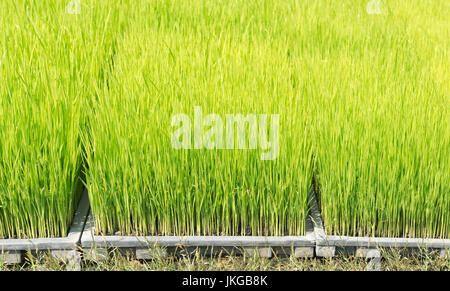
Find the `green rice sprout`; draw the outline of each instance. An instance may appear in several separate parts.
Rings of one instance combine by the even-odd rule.
[[[311,89],[315,98],[313,102],[315,126],[314,135],[315,174],[326,230],[330,234],[361,236],[438,238],[448,238],[450,234],[450,120],[449,72],[450,62],[448,52],[450,35],[448,23],[443,20],[450,10],[441,0],[431,3],[416,1],[406,3],[394,0],[385,10],[393,13],[379,16],[369,15],[360,16],[358,9],[325,9],[326,28],[316,33],[310,44],[318,58],[311,66]],[[325,22],[315,19],[315,27],[324,27]]]
[[[98,234],[151,235],[304,235],[311,189],[317,195],[327,233],[339,235],[397,237],[449,238],[450,230],[450,60],[449,8],[447,1],[379,1],[375,10],[367,9],[369,1],[317,1],[271,0],[115,1],[80,1],[81,9],[66,9],[69,1],[7,1],[0,2],[0,227],[0,238],[64,236],[67,232],[84,183],[87,188]],[[192,121],[197,105],[205,114],[215,114],[223,119],[229,114],[279,114],[279,156],[273,160],[261,160],[262,149],[176,149],[171,145],[173,115],[186,114]]]
[[[84,23],[73,17],[68,17],[64,11],[64,4],[51,1],[3,1],[0,5],[0,49],[2,57],[0,70],[0,238],[63,237],[67,235],[82,191],[82,156],[81,133],[86,119],[83,115],[83,108],[93,96],[93,90],[107,55],[97,48],[108,43],[101,41],[107,16],[101,9],[91,11],[93,21]]]
[[[256,8],[260,10],[259,4],[242,2],[238,4],[209,1],[139,2],[124,9],[124,22],[129,24],[118,44],[113,61],[113,68],[108,76],[109,85],[100,92],[89,113],[88,132],[83,139],[86,150],[87,172],[87,186],[98,232],[104,234],[112,233],[154,235],[305,235],[305,222],[308,211],[308,198],[312,177],[312,144],[308,126],[312,119],[302,95],[302,84],[296,83],[299,76],[303,75],[300,57],[289,57],[290,45],[286,42],[295,27],[286,26],[285,12],[289,14],[289,7],[280,7],[274,11],[270,5],[278,5],[276,1],[267,4],[258,16],[253,15]],[[194,106],[201,106],[205,115],[213,113],[225,118],[226,114],[280,114],[280,155],[275,161],[261,161],[261,150],[175,150],[171,144],[171,116],[184,113],[193,118]]]

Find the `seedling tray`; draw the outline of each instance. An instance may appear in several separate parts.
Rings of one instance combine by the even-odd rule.
[[[87,217],[89,213],[89,199],[86,191],[84,191],[81,197],[70,228],[67,237],[55,238],[16,239],[0,239],[0,259],[3,263],[10,264],[14,264],[21,263],[24,255],[27,251],[32,253],[43,252],[51,252],[54,257],[60,258],[76,264],[79,256],[77,249],[81,240],[81,237]]]
[[[306,234],[303,236],[122,236],[108,235],[104,236],[95,234],[94,217],[91,212],[90,214],[81,239],[81,245],[84,252],[84,258],[87,260],[100,260],[105,259],[108,253],[108,249],[118,249],[121,251],[130,251],[135,253],[137,259],[153,259],[156,249],[162,250],[164,256],[169,252],[176,253],[180,251],[200,250],[204,254],[212,255],[222,253],[240,255],[244,253],[251,254],[256,254],[262,257],[271,257],[274,253],[278,256],[289,255],[293,254],[297,257],[313,257],[316,243],[314,220],[308,215],[306,221]]]
[[[448,257],[450,253],[450,239],[433,239],[411,238],[398,238],[376,237],[359,237],[349,236],[327,235],[324,230],[323,223],[317,201],[315,196],[312,200],[312,211],[316,220],[316,227],[315,231],[316,239],[316,255],[319,257],[333,257],[338,254],[347,255],[354,255],[358,257],[370,259],[368,269],[372,270],[376,270],[380,269],[381,254],[380,249],[386,249],[390,248],[405,249],[412,251],[420,249],[430,249],[439,251],[440,256],[444,257]]]

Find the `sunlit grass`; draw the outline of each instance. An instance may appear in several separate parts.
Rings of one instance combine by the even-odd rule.
[[[399,237],[437,237],[448,238],[450,234],[450,121],[449,71],[445,68],[450,67],[449,50],[449,22],[443,20],[450,11],[448,3],[415,1],[406,3],[396,1],[386,6],[384,15],[376,16],[360,15],[357,9],[340,10],[335,14],[330,12],[323,15],[329,19],[321,26],[325,28],[312,39],[311,46],[317,47],[317,58],[324,59],[311,66],[311,78],[315,122],[314,153],[316,160],[316,173],[322,213],[328,233],[346,235],[360,235]]]
[[[66,236],[81,194],[82,182],[82,150],[80,134],[86,119],[83,115],[83,108],[89,99],[93,99],[92,89],[100,79],[104,58],[102,52],[107,50],[107,40],[102,41],[107,15],[100,9],[93,10],[89,15],[93,21],[82,22],[64,12],[65,4],[51,1],[3,1],[0,5],[0,54],[1,58],[0,73],[0,238],[62,237]]]
[[[142,2],[135,2],[122,11],[130,23],[120,39],[113,60],[113,69],[108,77],[110,85],[102,91],[89,116],[89,133],[86,137],[88,171],[87,183],[97,228],[101,233],[123,233],[193,235],[303,235],[308,206],[308,195],[312,174],[311,140],[308,131],[311,116],[302,97],[303,89],[298,79],[303,73],[299,56],[288,57],[291,49],[287,42],[292,28],[282,12],[291,13],[287,7],[279,7],[275,1],[262,8],[258,5],[241,2],[222,3],[195,1],[191,3],[180,1],[162,3],[156,1],[146,5]],[[225,119],[225,114],[280,114],[280,156],[274,161],[261,161],[259,150],[174,150],[170,142],[172,133],[171,116],[182,112],[193,118],[194,106],[201,106],[204,114],[215,113]],[[260,10],[260,15],[254,16],[254,9]],[[273,11],[271,5],[277,6],[277,10]]]
[[[300,234],[304,228],[293,226],[304,218],[310,174],[311,145],[315,161],[315,172],[325,224],[329,233],[357,235],[448,237],[449,221],[449,123],[448,72],[444,69],[448,63],[448,27],[443,19],[448,6],[440,2],[434,3],[390,4],[382,9],[382,15],[366,15],[366,1],[331,3],[322,1],[308,2],[232,2],[219,4],[207,1],[195,1],[188,5],[180,1],[131,6],[121,12],[133,21],[119,43],[108,88],[93,108],[91,124],[92,143],[88,143],[89,189],[98,228],[103,232],[121,231],[125,233],[180,234],[245,234],[248,227],[250,234]],[[280,158],[274,162],[259,162],[256,152],[220,151],[174,151],[170,145],[170,116],[177,113],[186,113],[191,116],[194,105],[200,105],[209,113],[278,113],[282,116],[280,139]]]
[[[299,235],[304,234],[310,186],[314,180],[326,229],[329,234],[419,237],[450,237],[450,111],[449,4],[445,1],[382,1],[381,15],[367,15],[367,1],[195,1],[82,1],[81,15],[68,15],[65,8],[69,1],[8,1],[0,3],[0,237],[62,236],[66,234],[79,196],[84,171],[97,230],[102,233],[177,235]],[[275,161],[260,160],[261,150],[174,150],[171,144],[171,117],[182,112],[193,118],[194,106],[201,106],[204,114],[274,114],[280,114],[280,154]]]

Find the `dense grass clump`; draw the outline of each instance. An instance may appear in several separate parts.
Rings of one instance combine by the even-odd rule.
[[[94,81],[100,80],[102,52],[107,46],[107,41],[102,42],[101,38],[106,28],[103,24],[107,16],[98,9],[91,12],[91,21],[84,23],[65,13],[65,3],[56,3],[52,1],[3,1],[0,5],[0,156],[0,238],[25,238],[66,236],[82,191],[82,152],[80,132],[83,127],[83,106],[92,96]]]
[[[445,14],[448,9],[444,2],[382,3],[382,15],[367,15],[365,1],[347,1],[331,4],[326,1],[231,1],[220,3],[214,1],[172,2],[151,1],[126,5],[118,12],[128,25],[119,41],[107,88],[101,93],[90,114],[90,129],[86,140],[90,197],[98,229],[104,233],[178,234],[301,234],[307,209],[307,193],[313,170],[310,163],[313,155],[315,179],[327,231],[336,234],[423,237],[448,237],[450,213],[449,184],[449,131],[448,37]],[[195,105],[207,112],[223,116],[228,113],[280,113],[280,156],[275,162],[259,161],[257,151],[173,150],[170,144],[171,127],[170,119],[173,114],[185,113],[192,118]]]
[[[304,235],[310,185],[315,186],[328,234],[415,237],[449,237],[450,227],[450,59],[449,6],[446,1],[381,1],[381,14],[367,14],[367,1],[245,1],[241,0],[147,1],[81,1],[81,14],[68,14],[65,8],[69,1],[8,1],[0,3],[0,237],[62,236],[66,233],[79,197],[84,173],[97,229],[101,234],[185,235]],[[174,114],[186,114],[192,122],[191,137],[195,138],[194,109],[201,106],[203,116],[215,114],[225,121],[227,114],[266,114],[269,126],[274,114],[279,114],[279,156],[273,160],[261,160],[261,140],[255,149],[174,149],[171,142]],[[259,121],[258,135],[271,133],[271,127],[264,132]],[[203,133],[212,125],[202,124]]]
[[[401,237],[421,237],[448,238],[450,234],[450,125],[449,56],[450,38],[448,21],[449,7],[445,1],[418,1],[408,2],[394,1],[385,6],[383,15],[364,15],[360,8],[348,6],[324,9],[323,20],[317,20],[316,26],[325,28],[314,36],[311,46],[318,48],[316,52],[324,62],[316,62],[311,69],[315,125],[314,152],[316,159],[316,173],[322,213],[328,233],[347,235],[359,235]]]
[[[175,1],[171,2],[149,1],[134,1],[122,9],[111,13],[123,13],[128,24],[118,43],[109,79],[109,86],[101,92],[89,115],[89,133],[85,138],[88,164],[87,183],[98,232],[105,233],[172,235],[304,235],[305,220],[308,209],[308,193],[312,176],[312,162],[311,139],[308,130],[311,117],[302,95],[302,84],[297,80],[303,73],[299,56],[290,53],[289,38],[293,36],[294,28],[290,20],[294,17],[289,7],[276,1],[252,3],[241,1],[220,2],[210,1]],[[193,120],[194,106],[201,106],[204,116],[213,112],[225,119],[225,114],[269,114],[280,114],[280,154],[276,160],[263,161],[260,157],[261,150],[176,150],[171,147],[171,134],[177,128],[171,127],[171,119],[174,114],[185,113]]]

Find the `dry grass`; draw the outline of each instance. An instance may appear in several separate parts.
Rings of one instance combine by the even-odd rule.
[[[317,258],[307,259],[298,259],[291,257],[266,259],[255,256],[241,256],[205,257],[196,252],[189,255],[183,254],[179,256],[158,257],[150,261],[137,260],[133,255],[112,251],[106,261],[85,262],[82,267],[82,271],[365,271],[367,262],[363,259],[352,257],[339,257],[331,259],[321,259]],[[450,271],[450,258],[440,258],[436,252],[421,251],[408,256],[397,250],[383,250],[382,270],[389,271]],[[43,271],[61,271],[66,269],[65,264],[49,255],[42,255],[37,258],[32,256],[27,256],[25,264],[21,265],[7,265],[0,263],[0,270]]]

